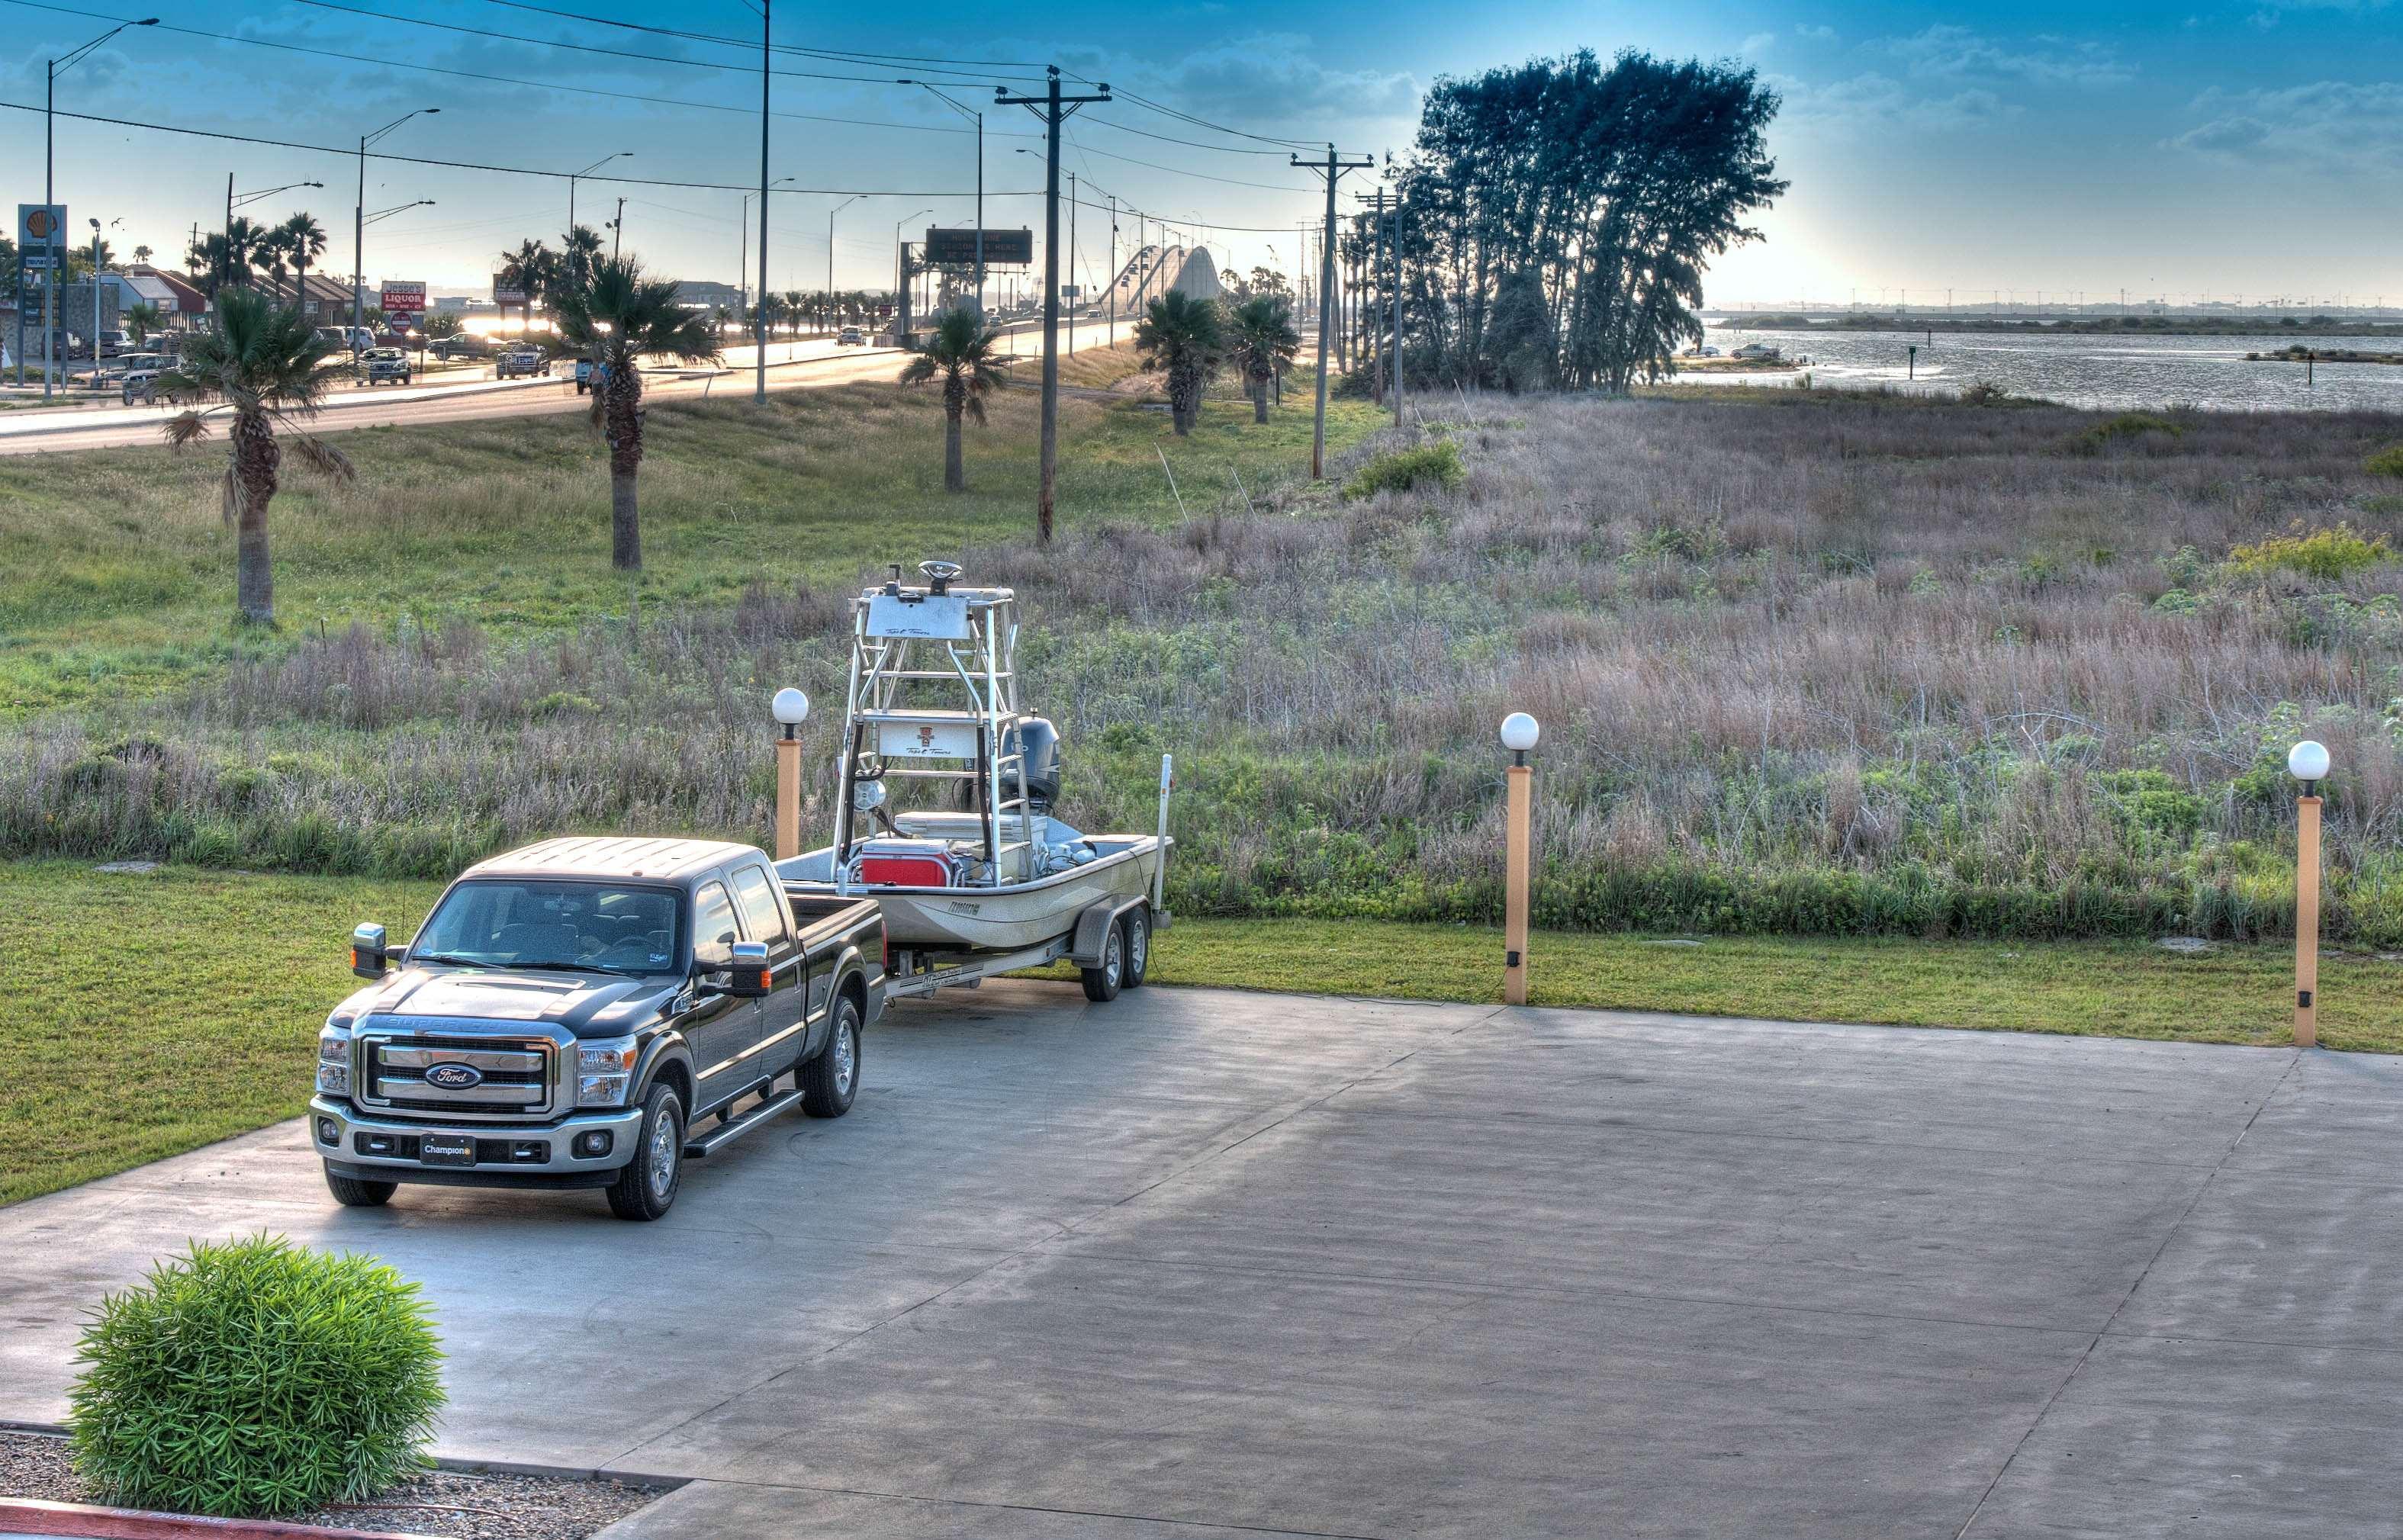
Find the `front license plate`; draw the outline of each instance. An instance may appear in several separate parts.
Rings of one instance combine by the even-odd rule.
[[[476,1160],[474,1139],[464,1136],[441,1135],[425,1135],[421,1140],[421,1159],[423,1164],[433,1166],[472,1166]]]

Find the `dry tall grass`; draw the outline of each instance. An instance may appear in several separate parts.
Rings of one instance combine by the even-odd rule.
[[[1059,719],[1070,745],[1070,814],[1090,826],[1147,823],[1147,765],[1166,749],[1181,763],[1179,902],[1214,909],[1484,916],[1497,896],[1499,716],[1516,708],[1540,716],[1541,918],[1558,923],[1685,928],[2062,934],[2277,931],[2291,897],[2285,744],[2308,732],[2331,745],[2332,923],[2362,940],[2403,941],[2403,624],[2391,562],[2332,578],[2228,562],[2229,549],[2300,525],[2403,537],[2403,502],[2358,468],[2397,428],[2377,416],[2198,416],[2116,434],[2090,412],[1760,395],[1729,399],[1437,403],[1470,469],[1457,491],[1225,502],[1176,528],[1090,528],[1046,554],[1024,543],[958,551],[975,580],[1011,583],[1027,601],[1029,695]],[[436,872],[482,849],[567,827],[766,831],[766,692],[788,681],[838,700],[845,594],[756,590],[734,608],[629,617],[533,649],[500,648],[471,630],[314,641],[188,693],[165,720],[101,711],[39,722],[0,751],[0,848]],[[822,814],[829,767],[814,765],[813,814]]]

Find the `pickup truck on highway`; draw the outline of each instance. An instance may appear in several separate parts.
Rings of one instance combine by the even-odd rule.
[[[549,376],[551,372],[551,362],[536,347],[514,346],[503,349],[495,357],[495,378],[504,380],[521,377]]]
[[[359,925],[351,941],[352,971],[369,981],[334,1009],[323,1025],[310,1128],[332,1195],[345,1206],[382,1206],[402,1183],[550,1188],[604,1187],[613,1213],[634,1221],[662,1217],[677,1195],[684,1159],[703,1157],[797,1103],[812,1117],[841,1117],[856,1095],[864,1034],[883,1009],[884,926],[874,900],[789,898],[764,856],[751,845],[685,839],[575,838],[547,840],[475,865],[453,881],[407,946],[389,945],[382,925]]]
[[[380,382],[396,382],[404,386],[410,383],[412,375],[406,352],[397,347],[376,347],[366,350],[360,356],[365,383],[370,387]]]

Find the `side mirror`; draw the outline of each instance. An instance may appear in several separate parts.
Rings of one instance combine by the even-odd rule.
[[[381,979],[387,971],[387,932],[383,924],[363,923],[354,928],[350,944],[350,966],[354,975],[370,979]]]
[[[772,990],[772,970],[765,943],[743,941],[733,943],[730,978],[726,993],[737,998],[755,999],[766,996]]]

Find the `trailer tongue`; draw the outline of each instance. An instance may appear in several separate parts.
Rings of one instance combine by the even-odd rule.
[[[1088,997],[1102,1002],[1145,980],[1151,933],[1170,923],[1163,904],[1171,761],[1162,757],[1158,833],[1086,835],[1052,815],[1060,785],[1060,738],[1049,721],[1021,709],[1014,661],[1020,624],[1012,590],[959,586],[956,563],[922,562],[923,586],[904,586],[899,574],[853,601],[853,645],[840,749],[840,784],[833,844],[776,864],[793,897],[876,898],[890,937],[887,996],[917,995],[1068,958],[1079,967]]]

